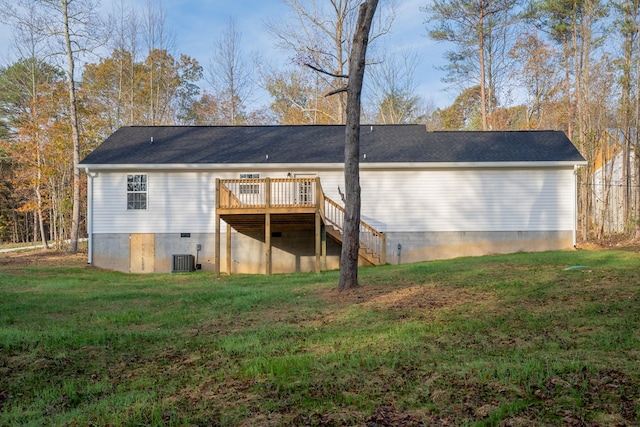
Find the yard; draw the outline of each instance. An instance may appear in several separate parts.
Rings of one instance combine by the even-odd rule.
[[[0,259],[0,426],[39,425],[239,425],[254,426],[353,425],[364,426],[535,425],[640,425],[640,253],[633,250],[581,250],[570,252],[524,253],[361,269],[361,288],[343,293],[336,291],[338,273],[216,277],[204,272],[174,275],[129,275],[103,271],[86,266],[86,257],[37,252],[5,254]]]

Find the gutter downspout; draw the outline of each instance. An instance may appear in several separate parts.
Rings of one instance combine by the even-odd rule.
[[[88,168],[85,168],[85,172],[87,176],[88,180],[87,187],[87,224],[88,246],[88,258],[87,263],[92,265],[93,257],[93,179],[95,176],[95,174],[91,174]]]

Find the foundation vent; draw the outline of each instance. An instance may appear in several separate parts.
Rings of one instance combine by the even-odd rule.
[[[194,271],[194,256],[189,254],[174,254],[172,261],[172,273],[190,272]]]

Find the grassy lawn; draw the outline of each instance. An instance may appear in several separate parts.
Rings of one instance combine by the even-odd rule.
[[[126,275],[87,267],[81,259],[33,259],[27,262],[18,255],[0,264],[0,426],[29,425],[244,425],[248,426],[355,425],[380,426],[411,425],[576,425],[624,426],[640,425],[640,253],[602,250],[494,256],[362,269],[360,289],[339,293],[336,288],[338,273],[221,277],[202,272],[179,275]]]

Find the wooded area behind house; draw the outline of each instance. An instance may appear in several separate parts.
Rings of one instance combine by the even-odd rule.
[[[116,0],[112,16],[98,16],[96,0],[21,0],[0,2],[14,35],[14,59],[0,66],[0,242],[66,241],[84,233],[85,178],[74,175],[74,164],[122,125],[151,125],[344,124],[346,95],[324,96],[342,86],[345,81],[315,71],[305,63],[339,76],[346,73],[360,0],[285,0],[294,19],[264,20],[274,42],[291,61],[280,69],[272,69],[240,49],[241,33],[232,19],[211,38],[211,58],[194,58],[180,53],[167,26],[163,7],[154,1],[137,10]],[[453,94],[450,106],[438,108],[417,93],[416,63],[429,60],[432,52],[385,48],[384,39],[393,27],[394,2],[381,2],[371,33],[362,109],[362,123],[422,123],[430,130],[488,130],[549,129],[565,131],[590,164],[579,171],[579,236],[581,240],[640,236],[640,137],[638,131],[640,124],[640,1],[483,0],[464,2],[457,0],[425,0],[424,9],[424,34],[447,45],[447,64],[441,71]],[[254,105],[254,94],[261,89],[270,95],[269,105]]]

